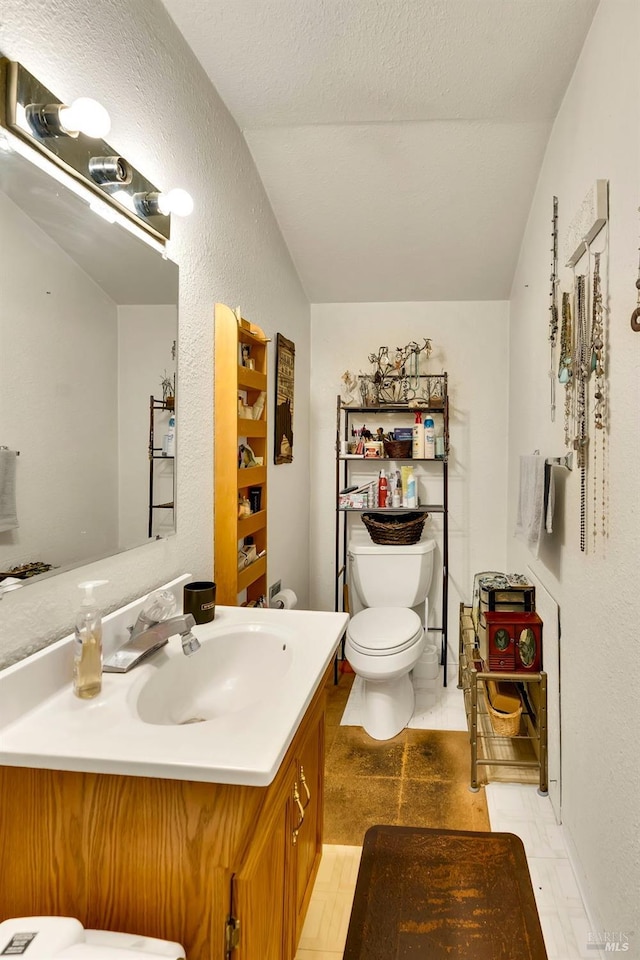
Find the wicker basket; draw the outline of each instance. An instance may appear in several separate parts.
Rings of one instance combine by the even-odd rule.
[[[487,691],[485,690],[485,698],[488,712],[495,735],[506,737],[514,737],[519,734],[521,717],[523,710],[522,703],[515,712],[509,713],[505,713],[495,710],[490,701]]]
[[[380,545],[408,545],[417,543],[421,537],[424,524],[428,514],[422,511],[421,513],[398,514],[387,516],[379,514],[366,513],[362,515],[362,520],[366,527],[373,542]]]
[[[408,459],[412,457],[412,440],[383,440],[385,456],[389,458]]]

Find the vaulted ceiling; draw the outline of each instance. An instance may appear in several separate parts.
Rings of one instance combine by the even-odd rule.
[[[508,298],[527,214],[551,129],[599,0],[162,0],[243,132],[307,294],[312,302],[355,301],[502,299]]]

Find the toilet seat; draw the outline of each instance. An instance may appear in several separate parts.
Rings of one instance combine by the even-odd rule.
[[[402,652],[415,644],[423,636],[423,627],[419,616],[412,609],[397,607],[380,607],[378,608],[366,608],[350,619],[347,632],[348,638],[354,650],[369,656],[385,656]]]

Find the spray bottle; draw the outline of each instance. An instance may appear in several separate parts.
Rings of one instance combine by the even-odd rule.
[[[425,436],[422,421],[422,416],[420,411],[415,412],[415,421],[413,426],[412,443],[412,457],[415,459],[423,459],[425,455]]]
[[[82,699],[94,698],[100,692],[102,683],[102,623],[100,613],[93,596],[93,588],[106,584],[108,580],[94,580],[80,583],[78,588],[86,592],[76,619],[75,634],[73,684],[74,695]]]
[[[383,508],[387,507],[388,503],[388,482],[384,470],[381,470],[379,475],[378,492],[378,507]]]
[[[425,420],[424,429],[424,455],[425,459],[435,459],[435,429],[433,417],[427,416]]]

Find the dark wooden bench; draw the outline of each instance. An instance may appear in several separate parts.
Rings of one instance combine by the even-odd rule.
[[[391,826],[374,826],[366,832],[343,960],[548,960],[544,943],[523,844],[517,836],[506,833],[474,832]]]

